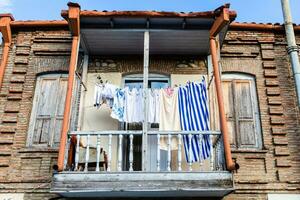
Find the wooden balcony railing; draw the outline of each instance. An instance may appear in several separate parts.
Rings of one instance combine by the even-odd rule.
[[[101,173],[110,172],[133,172],[137,171],[150,172],[180,172],[213,171],[225,171],[225,163],[223,143],[221,132],[215,131],[149,131],[145,137],[142,131],[76,131],[69,134],[68,147],[68,155],[65,160],[65,164],[64,171],[85,172],[93,171]],[[192,158],[192,140],[197,138],[200,145],[205,135],[208,136],[211,149],[209,158],[205,160],[201,159],[197,163],[190,161],[193,159],[186,159],[186,154],[188,158]],[[183,140],[185,135],[187,148],[185,148]]]

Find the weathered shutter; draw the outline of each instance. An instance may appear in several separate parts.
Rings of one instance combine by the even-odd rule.
[[[236,147],[237,146],[236,137],[237,137],[236,135],[235,118],[234,105],[234,101],[233,96],[234,98],[233,91],[233,85],[231,80],[223,80],[222,84],[223,92],[224,103],[225,111],[227,122],[229,132],[230,136],[230,143],[232,147]]]
[[[235,80],[233,81],[234,85],[235,97],[236,122],[238,141],[238,147],[243,148],[253,148],[257,147],[257,143],[255,121],[254,109],[255,109],[253,92],[252,91],[252,84],[251,80]]]
[[[53,140],[53,145],[57,147],[60,140],[60,136],[62,127],[62,123],[64,110],[65,102],[67,87],[67,78],[65,77],[63,77],[58,80],[58,90],[56,95],[58,95],[55,117],[54,122],[54,128],[53,126],[54,131]]]
[[[35,145],[40,145],[44,146],[48,145],[51,140],[51,132],[56,108],[57,94],[57,78],[41,78],[38,85],[36,86],[38,87],[35,95],[37,95],[37,100],[36,113],[34,125],[33,136],[32,143]]]

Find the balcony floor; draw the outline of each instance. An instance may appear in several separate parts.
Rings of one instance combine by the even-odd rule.
[[[222,197],[233,191],[233,184],[232,173],[225,171],[217,171],[213,172],[135,172],[62,172],[54,175],[51,188],[51,192],[67,197]]]

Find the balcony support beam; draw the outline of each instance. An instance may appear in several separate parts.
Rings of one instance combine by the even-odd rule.
[[[148,100],[148,86],[149,66],[149,31],[145,31],[144,34],[144,59],[143,78],[143,94],[144,92],[143,99],[144,114],[143,127],[143,138],[142,142],[143,148],[142,167],[144,171],[146,171],[147,165],[147,145],[148,125]]]
[[[0,17],[0,32],[2,33],[3,41],[4,45],[2,55],[0,67],[0,92],[1,90],[2,84],[8,59],[9,49],[11,44],[12,38],[11,31],[10,22],[14,20],[14,19],[11,14],[1,14]]]
[[[69,68],[68,83],[66,96],[65,103],[63,119],[62,126],[60,142],[58,158],[58,171],[62,171],[64,168],[65,154],[66,150],[67,136],[69,129],[71,110],[72,100],[72,96],[74,83],[76,66],[77,66],[78,53],[80,41],[80,7],[78,4],[74,3],[68,3],[69,9],[68,21],[72,35],[73,36],[71,54]]]
[[[210,46],[212,61],[214,77],[216,89],[217,98],[219,110],[221,129],[222,134],[223,138],[226,165],[227,170],[231,171],[239,168],[238,164],[233,162],[230,146],[229,138],[229,134],[226,117],[225,112],[221,82],[221,74],[219,68],[219,64],[217,54],[217,44],[216,37],[221,30],[230,23],[229,16],[229,11],[228,7],[223,7],[220,14],[216,19],[210,31]]]

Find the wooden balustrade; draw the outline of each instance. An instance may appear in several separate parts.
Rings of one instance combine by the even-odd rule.
[[[155,136],[153,141],[157,141],[146,145],[151,145],[147,153],[153,158],[147,161],[148,165],[145,170],[151,172],[169,172],[206,171],[225,170],[224,165],[225,163],[223,145],[221,138],[220,132],[214,131],[208,131],[204,132],[198,131],[148,131],[148,137]],[[142,131],[98,131],[92,132],[79,131],[77,132],[72,132],[71,135],[77,137],[76,144],[70,145],[74,147],[75,157],[73,167],[74,168],[68,167],[69,170],[88,172],[88,171],[105,172],[116,172],[127,171],[131,172],[140,171],[143,169],[137,169],[137,163],[141,157],[142,153],[138,154],[136,149],[141,149],[140,144],[134,144],[134,137],[142,137]],[[202,144],[204,139],[204,135],[209,136],[209,142],[211,145],[210,156],[207,160],[203,160]],[[197,147],[199,152],[195,155],[201,156],[198,162],[194,162],[194,152]],[[166,139],[166,143],[167,149],[163,151],[161,143],[162,139]],[[174,140],[176,140],[177,144],[173,144]],[[83,139],[86,141],[82,144]],[[199,146],[194,146],[198,144]]]

